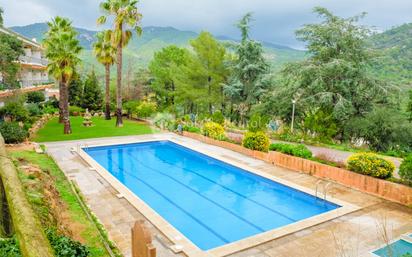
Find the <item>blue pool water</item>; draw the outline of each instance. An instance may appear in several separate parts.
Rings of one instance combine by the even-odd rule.
[[[85,150],[89,155],[160,215],[195,244],[202,250],[207,250],[254,235],[290,224],[340,207],[337,205],[256,175],[208,156],[168,141],[156,141],[143,143],[89,148]]]
[[[374,252],[373,253],[379,256],[384,257],[401,257],[407,253],[412,254],[412,244],[407,242],[403,240],[398,240]]]

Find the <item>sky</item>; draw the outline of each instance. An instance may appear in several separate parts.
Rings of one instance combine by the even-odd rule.
[[[140,0],[138,6],[143,15],[142,26],[171,26],[181,30],[188,30],[198,32],[204,30],[210,31],[217,36],[226,36],[239,39],[239,33],[234,25],[246,12],[252,12],[254,19],[251,36],[255,39],[302,49],[303,44],[295,39],[295,30],[306,24],[318,21],[317,16],[311,12],[315,6],[324,6],[339,16],[348,17],[365,12],[369,14],[360,22],[365,25],[372,26],[377,30],[382,31],[406,23],[412,22],[412,0]],[[75,26],[93,30],[99,29],[96,24],[96,18],[100,16],[99,4],[100,0],[0,0],[0,5],[4,10],[5,27],[17,26],[46,21],[57,15],[63,16],[72,19]]]

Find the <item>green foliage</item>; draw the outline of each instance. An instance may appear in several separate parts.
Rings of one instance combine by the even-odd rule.
[[[214,139],[221,139],[225,137],[225,131],[222,125],[219,124],[214,122],[206,122],[203,126],[202,130],[204,135],[210,137]]]
[[[291,115],[292,99],[298,100],[296,106],[298,114],[314,108],[318,108],[332,115],[333,119],[340,122],[337,127],[338,132],[342,132],[344,122],[351,118],[361,117],[366,113],[370,112],[375,104],[387,101],[388,92],[393,88],[385,82],[378,79],[370,73],[368,67],[373,59],[367,47],[366,39],[370,33],[368,29],[359,25],[358,21],[363,15],[345,19],[334,15],[325,8],[318,7],[314,10],[322,19],[321,23],[306,25],[296,32],[298,39],[306,43],[308,50],[309,58],[300,62],[289,64],[283,69],[279,83],[286,85],[277,89],[272,98],[271,103],[267,105],[267,111],[281,116],[288,121]],[[330,132],[322,132],[327,134]]]
[[[257,104],[269,90],[271,87],[271,80],[269,76],[269,66],[263,54],[263,48],[260,43],[249,38],[250,23],[251,19],[251,14],[247,13],[237,25],[242,33],[242,38],[241,43],[235,46],[235,57],[232,63],[231,68],[232,72],[230,77],[224,87],[224,93],[232,102],[237,104],[236,109],[236,118],[239,117],[241,122],[243,123],[245,117],[249,112],[252,104]]]
[[[75,241],[68,237],[61,235],[59,235],[55,229],[48,229],[46,232],[48,240],[49,240],[52,247],[54,251],[56,257],[86,257],[89,255],[89,251],[87,247],[82,245],[80,242]]]
[[[45,101],[45,97],[43,92],[39,91],[33,91],[35,92],[31,92],[27,93],[27,102],[30,103],[40,103]]]
[[[0,110],[1,115],[4,117],[8,117],[13,121],[19,121],[24,122],[28,120],[29,118],[29,113],[21,101],[10,101],[5,104]]]
[[[135,111],[138,117],[146,118],[149,117],[155,113],[157,108],[156,103],[148,101],[143,101],[137,106]]]
[[[183,127],[183,131],[185,131],[193,133],[199,134],[201,133],[201,129],[197,127],[188,125],[184,125]]]
[[[10,89],[18,88],[19,84],[17,80],[17,75],[19,71],[20,67],[17,61],[20,55],[24,54],[22,41],[11,35],[3,33],[0,33],[0,74],[2,74],[4,84],[3,88]]]
[[[153,118],[153,122],[155,125],[157,127],[161,129],[167,129],[171,131],[175,129],[174,125],[175,123],[175,117],[173,114],[167,113],[157,113],[155,117]]]
[[[31,103],[26,105],[26,109],[27,109],[30,116],[31,117],[39,116],[43,114],[43,110],[40,108],[39,104],[33,103]]]
[[[1,239],[0,237],[0,256],[5,257],[22,257],[19,247],[18,243],[15,237],[7,239]]]
[[[20,143],[24,141],[27,137],[29,133],[16,122],[1,122],[0,125],[0,132],[2,135],[6,143],[11,143],[9,144],[16,143]]]
[[[83,107],[75,106],[69,106],[69,112],[71,116],[78,116],[85,112],[85,109],[81,108]]]
[[[123,104],[123,109],[126,110],[128,116],[131,117],[132,117],[133,114],[136,113],[136,110],[140,103],[140,101],[134,100],[130,100],[132,101],[128,101]]]
[[[412,182],[412,154],[409,154],[402,162],[399,168],[399,174],[402,179]]]
[[[253,150],[265,152],[268,152],[270,143],[270,141],[268,137],[264,132],[260,131],[256,132],[247,132],[244,136],[243,140],[242,145],[247,148]]]
[[[99,85],[97,77],[94,71],[92,71],[92,72],[88,74],[85,80],[84,85],[84,89],[82,99],[82,104],[81,106],[85,109],[89,109],[89,111],[97,111],[102,109],[103,99],[101,87]]]
[[[304,116],[306,116],[304,120],[303,127],[306,133],[325,140],[333,138],[338,132],[337,123],[332,114],[321,109],[314,110],[316,111],[309,112]]]
[[[70,105],[82,106],[83,90],[83,82],[79,74],[75,73],[72,77],[72,78],[69,85],[69,101]]]
[[[217,112],[214,112],[211,118],[212,121],[221,125],[224,125],[225,119],[223,115],[220,111],[215,111]]]
[[[286,154],[302,158],[308,159],[312,158],[312,153],[305,145],[299,144],[298,145],[282,143],[275,143],[270,145],[269,149],[272,151],[277,151]]]
[[[186,56],[186,61],[185,65],[181,65],[172,71],[176,88],[175,99],[176,103],[183,107],[187,111],[184,113],[192,113],[196,110],[199,112],[207,112],[211,114],[214,108],[221,108],[223,103],[222,86],[228,75],[228,70],[225,64],[226,50],[224,46],[219,42],[208,32],[201,32],[198,37],[190,42],[193,52],[189,52]]]
[[[394,148],[411,146],[412,140],[412,125],[407,122],[406,118],[397,111],[386,107],[376,108],[371,112],[367,114],[364,118],[356,118],[349,121],[345,128],[346,134],[354,138],[361,138],[365,140],[371,148],[377,151],[386,151]]]
[[[406,110],[408,114],[409,117],[408,118],[409,122],[412,122],[412,90],[411,90],[407,93],[409,93],[409,97],[407,105],[407,109]]]
[[[252,132],[265,131],[267,130],[267,126],[269,122],[269,117],[265,116],[261,116],[260,114],[253,114],[249,120],[248,125],[248,131]]]
[[[347,166],[349,170],[362,174],[367,175],[378,178],[383,178],[383,179],[391,177],[395,169],[395,165],[390,161],[384,159],[375,154],[371,153],[356,153],[349,157],[347,161]]]

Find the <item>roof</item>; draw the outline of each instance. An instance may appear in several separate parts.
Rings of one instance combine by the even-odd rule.
[[[40,91],[53,87],[54,84],[50,84],[46,85],[36,86],[24,88],[11,90],[6,90],[0,91],[0,99],[3,98],[7,97],[12,96],[15,91],[18,90],[22,93],[34,92],[35,91]]]
[[[0,32],[2,32],[6,34],[12,35],[16,37],[20,40],[24,42],[25,43],[38,48],[42,48],[41,44],[38,43],[22,35],[4,27],[0,26]]]

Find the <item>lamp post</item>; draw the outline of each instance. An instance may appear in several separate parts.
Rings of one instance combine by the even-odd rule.
[[[294,130],[294,126],[295,110],[296,101],[294,98],[292,101],[293,106],[292,111],[291,129],[292,134]]]

